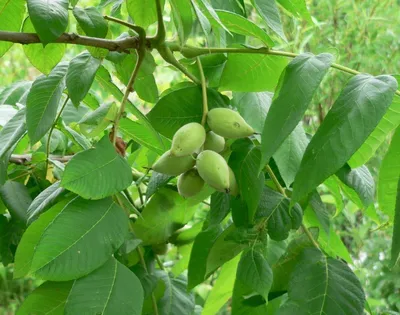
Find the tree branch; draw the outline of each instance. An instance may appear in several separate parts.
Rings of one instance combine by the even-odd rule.
[[[32,155],[30,154],[12,154],[9,160],[10,163],[21,165],[30,163],[32,160]],[[73,158],[74,155],[68,155],[64,156],[56,155],[49,155],[49,159],[61,162],[61,163],[65,163],[69,161]]]
[[[139,37],[130,37],[118,40],[111,40],[99,38],[84,36],[72,33],[63,33],[59,38],[54,41],[54,43],[62,43],[80,45],[102,48],[112,51],[125,52],[129,53],[129,49],[137,49],[139,46]],[[25,45],[30,44],[41,43],[41,42],[37,34],[33,33],[26,33],[14,32],[0,31],[0,41],[3,41],[17,43]]]

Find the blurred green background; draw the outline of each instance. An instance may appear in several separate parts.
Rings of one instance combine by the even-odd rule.
[[[286,15],[282,16],[288,41],[275,48],[293,52],[304,52],[309,51],[315,53],[328,52],[336,56],[336,62],[363,72],[374,74],[400,74],[400,0],[316,0],[307,2],[315,24],[292,19]],[[391,226],[385,224],[385,219],[378,210],[379,224],[366,217],[358,207],[346,199],[344,211],[333,221],[353,259],[355,271],[366,291],[369,304],[374,314],[400,314],[400,274],[387,268],[390,259]],[[309,132],[315,131],[350,76],[336,71],[330,71],[303,120]],[[40,282],[33,279],[12,280],[12,265],[5,267],[0,264],[0,314],[14,314],[21,302]],[[0,59],[0,89],[18,80],[34,80],[40,73],[29,62],[25,56],[21,45],[14,45],[6,55]],[[375,178],[381,161],[387,149],[390,136],[368,165]],[[170,85],[172,71],[167,67],[159,67],[157,81],[162,91]],[[84,49],[83,47],[69,46],[64,58],[68,60]],[[198,289],[198,299],[205,299],[210,286],[206,285]],[[79,6],[99,5],[101,1],[81,0]],[[327,194],[323,198],[327,204],[334,208],[333,198]],[[116,26],[114,36],[123,30]],[[181,79],[180,75],[174,72],[174,79]],[[173,260],[173,250],[167,258]],[[70,31],[74,31],[75,25],[70,25]],[[105,11],[110,10],[112,6],[106,6]]]

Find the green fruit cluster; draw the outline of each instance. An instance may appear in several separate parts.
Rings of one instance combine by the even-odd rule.
[[[254,131],[237,112],[226,108],[216,108],[209,111],[207,115],[207,123],[211,130],[207,133],[202,125],[198,123],[189,123],[183,126],[174,134],[170,150],[164,153],[156,163],[151,167],[154,171],[172,176],[179,176],[177,184],[178,191],[183,197],[188,198],[196,195],[201,191],[205,183],[218,191],[229,193],[235,196],[239,193],[238,186],[233,172],[228,165],[226,161],[220,154],[225,148],[225,138],[232,139],[244,138],[253,135]]]

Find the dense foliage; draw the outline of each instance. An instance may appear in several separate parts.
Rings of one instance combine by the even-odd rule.
[[[18,300],[18,314],[357,314],[400,311],[398,271],[400,256],[400,94],[395,69],[399,27],[391,25],[383,34],[370,26],[370,21],[381,21],[379,14],[399,9],[399,4],[389,0],[356,4],[322,1],[312,2],[310,14],[305,1],[268,0],[162,0],[52,1],[50,6],[44,0],[0,0],[0,61],[2,76],[0,88],[0,259],[4,265],[1,286],[3,292],[20,292],[0,297],[0,306]],[[29,63],[42,73],[31,72]],[[359,19],[357,26],[346,22]],[[23,57],[16,49],[23,47]]]

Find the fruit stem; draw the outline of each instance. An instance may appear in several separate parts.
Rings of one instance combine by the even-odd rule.
[[[202,90],[203,106],[203,113],[201,123],[204,126],[206,122],[206,119],[208,111],[208,106],[207,89],[207,85],[203,69],[200,58],[198,57],[196,57],[199,69],[201,81]]]
[[[266,170],[274,183],[276,187],[281,194],[287,198],[287,195],[284,189],[279,182],[279,181],[273,171],[268,164],[266,167]],[[304,232],[307,236],[313,245],[318,249],[320,249],[318,244],[317,242],[306,226],[302,222],[301,226]]]

